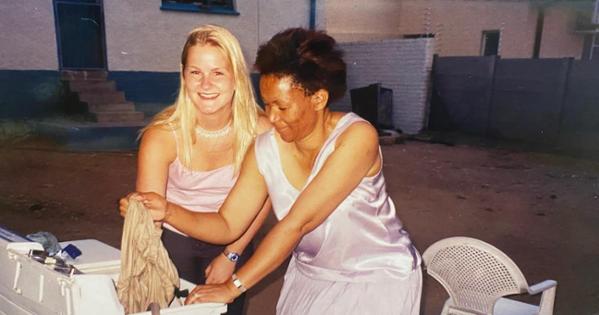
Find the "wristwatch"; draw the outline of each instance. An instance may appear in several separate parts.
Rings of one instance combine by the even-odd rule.
[[[232,278],[233,285],[242,293],[246,292],[247,290],[247,289],[240,280],[235,273],[233,273],[231,278]]]
[[[237,262],[240,256],[238,253],[229,251],[226,249],[224,249],[223,254],[226,258],[232,262]]]

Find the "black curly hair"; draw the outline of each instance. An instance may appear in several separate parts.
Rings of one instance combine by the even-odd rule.
[[[329,94],[329,101],[333,101],[342,97],[346,90],[346,65],[343,59],[343,52],[337,47],[336,42],[332,37],[321,31],[317,31],[300,28],[290,28],[275,35],[267,42],[259,47],[256,58],[255,66],[261,75],[289,76],[306,91],[306,95],[311,95],[321,89],[327,90]]]

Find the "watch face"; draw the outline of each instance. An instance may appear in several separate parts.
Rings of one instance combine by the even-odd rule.
[[[232,252],[228,254],[227,257],[230,261],[235,262],[239,259],[239,255],[235,253],[232,253]]]

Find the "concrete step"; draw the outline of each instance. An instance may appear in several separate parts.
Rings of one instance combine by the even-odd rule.
[[[100,92],[93,92],[83,92],[79,93],[79,100],[88,104],[104,104],[123,103],[127,101],[125,97],[124,92],[120,91]]]
[[[139,112],[133,111],[134,112],[127,111],[123,112],[117,111],[112,112],[102,112],[90,113],[90,115],[94,121],[99,122],[105,123],[110,122],[136,122],[144,120],[144,116],[143,112]]]
[[[106,71],[63,71],[61,74],[61,79],[67,81],[71,91],[77,94],[80,101],[87,111],[90,120],[100,123],[117,123],[140,122],[144,121],[144,116],[143,112],[137,112],[133,103],[127,101],[124,92],[117,90],[115,82],[106,80],[108,75]]]
[[[106,80],[107,78],[107,72],[105,71],[62,71],[61,74],[61,79],[64,80]]]
[[[93,81],[85,80],[74,80],[72,81],[68,81],[69,87],[72,92],[82,93],[89,92],[101,92],[116,91],[116,84],[114,81],[98,80],[91,80]]]
[[[92,113],[105,112],[135,112],[135,107],[134,103],[130,102],[122,102],[120,103],[97,104],[88,104],[87,106],[88,112]]]

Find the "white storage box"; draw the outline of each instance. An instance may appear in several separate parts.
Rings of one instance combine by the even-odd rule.
[[[66,262],[73,265],[84,274],[65,274],[54,270],[50,265],[46,265],[34,260],[27,255],[30,249],[42,249],[40,244],[31,242],[0,227],[0,314],[5,315],[97,315],[124,315],[124,310],[117,297],[115,286],[120,270],[120,251],[97,240],[89,239],[60,243],[64,247],[71,243],[81,250],[82,254],[76,260],[70,260]],[[160,310],[159,314],[198,315],[217,315],[226,312],[226,305],[219,303],[184,305],[176,297],[168,309]],[[181,278],[181,290],[187,289],[190,291],[195,285]],[[152,315],[149,311],[135,314]]]

